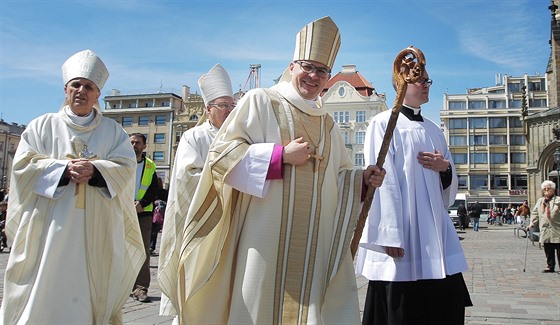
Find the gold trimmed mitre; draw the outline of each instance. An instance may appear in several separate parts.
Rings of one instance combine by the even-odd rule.
[[[309,60],[321,63],[332,69],[339,49],[341,44],[340,32],[337,26],[329,16],[325,16],[310,23],[300,30],[296,36],[296,45],[293,60]]]

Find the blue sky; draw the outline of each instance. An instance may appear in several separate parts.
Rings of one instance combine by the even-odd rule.
[[[424,51],[430,76],[434,81],[429,102],[423,106],[423,114],[438,123],[444,93],[461,94],[468,88],[494,86],[496,73],[514,76],[544,74],[549,56],[550,17],[549,0],[364,0],[360,1],[304,0],[293,1],[193,0],[158,1],[138,0],[34,0],[1,0],[0,5],[0,114],[5,121],[27,124],[36,116],[58,110],[64,98],[60,67],[68,57],[82,49],[91,49],[101,57],[110,70],[110,76],[103,90],[101,98],[109,94],[111,89],[118,89],[123,93],[172,91],[180,95],[182,85],[188,85],[193,93],[198,90],[197,79],[218,62],[230,73],[234,90],[243,89],[249,75],[249,64],[261,64],[261,87],[270,87],[292,58],[296,33],[309,22],[328,14],[340,28],[342,43],[333,71],[333,75],[347,64],[355,64],[358,71],[371,82],[379,93],[386,93],[388,106],[392,108],[395,96],[391,83],[392,64],[397,53],[411,44]]]

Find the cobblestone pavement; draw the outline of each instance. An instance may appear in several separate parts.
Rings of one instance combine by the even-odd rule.
[[[475,306],[467,308],[465,323],[470,325],[519,324],[530,325],[535,324],[560,325],[560,274],[556,273],[542,274],[541,270],[547,265],[544,252],[538,244],[526,240],[522,231],[521,237],[514,235],[514,225],[499,226],[482,224],[479,232],[473,232],[472,228],[458,232],[470,269],[463,275]],[[158,256],[151,256],[152,283],[148,294],[152,299],[152,303],[139,303],[130,297],[123,308],[124,324],[171,324],[172,318],[158,315],[161,292],[157,284],[156,279]],[[360,303],[360,308],[363,308],[367,285],[367,279],[357,275]],[[8,253],[0,253],[0,278],[3,279]],[[1,281],[0,287],[3,293],[3,281]]]

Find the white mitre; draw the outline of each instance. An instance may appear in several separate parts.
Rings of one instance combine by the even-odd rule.
[[[100,92],[108,79],[109,73],[107,68],[101,59],[97,55],[96,53],[90,50],[84,50],[73,55],[65,61],[62,67],[62,77],[65,86],[70,81],[76,78],[84,78],[89,80],[97,86]],[[99,102],[93,105],[100,112]],[[66,97],[62,106],[63,107],[69,104],[66,99]]]
[[[62,74],[64,85],[65,85],[71,80],[77,78],[84,78],[89,80],[96,84],[100,92],[109,76],[108,70],[102,60],[91,50],[84,50],[73,55],[62,65]]]
[[[214,99],[225,96],[233,97],[233,93],[230,78],[227,72],[220,64],[216,64],[207,73],[203,75],[199,78],[198,83],[205,106],[208,106],[208,103],[212,102]]]

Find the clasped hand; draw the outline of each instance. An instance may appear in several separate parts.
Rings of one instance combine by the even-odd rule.
[[[64,173],[64,177],[69,179],[69,180],[78,184],[85,183],[89,181],[93,177],[94,171],[94,167],[90,160],[86,159],[72,159],[68,164]]]
[[[444,158],[440,151],[436,149],[434,153],[428,152],[419,152],[417,159],[420,164],[424,167],[438,172],[445,172],[449,166],[450,162]]]

